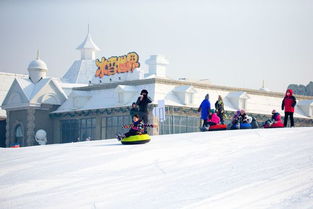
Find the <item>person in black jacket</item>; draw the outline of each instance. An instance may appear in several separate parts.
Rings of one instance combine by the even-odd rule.
[[[131,119],[133,119],[134,115],[138,115],[138,108],[135,102],[133,103],[132,104],[132,108],[131,106],[130,113]]]
[[[145,125],[148,124],[148,104],[152,102],[152,100],[149,96],[148,98],[148,91],[145,89],[144,88],[141,92],[141,93],[137,100],[136,104],[137,104],[139,108],[139,112],[138,113],[140,117],[140,118],[144,123]]]
[[[221,124],[224,124],[225,113],[224,109],[224,105],[221,95],[220,96],[219,94],[218,99],[215,104],[215,108],[217,112],[217,114],[220,119]]]

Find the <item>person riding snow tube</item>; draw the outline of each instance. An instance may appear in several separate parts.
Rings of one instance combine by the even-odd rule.
[[[232,118],[231,123],[230,122],[229,126],[231,130],[239,129],[240,127],[239,123],[240,117],[240,110],[236,111]]]
[[[271,119],[266,121],[263,127],[266,128],[280,128],[284,127],[284,123],[283,125],[280,114],[277,112],[275,111],[277,110],[273,110],[272,113],[272,117]]]
[[[208,118],[204,126],[202,131],[207,131],[214,130],[212,129],[219,127],[217,126],[220,122],[220,118],[217,115],[217,114],[214,109],[210,109],[209,113]],[[212,126],[213,128],[211,128]]]
[[[240,124],[240,129],[250,129],[252,128],[251,124],[252,120],[252,117],[248,116],[245,111],[246,110],[241,109],[243,110],[240,110],[240,114],[239,118]]]
[[[124,134],[120,135],[121,134],[117,135],[117,139],[123,144],[143,144],[149,142],[151,139],[149,135],[145,133],[145,127],[144,129],[145,124],[139,119],[139,115],[135,114],[133,117],[133,122],[130,126],[130,130]]]

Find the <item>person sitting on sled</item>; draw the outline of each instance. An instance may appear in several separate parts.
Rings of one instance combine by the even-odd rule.
[[[133,124],[132,122],[131,127],[129,131],[122,135],[119,135],[117,136],[118,140],[122,140],[123,138],[136,135],[140,135],[144,133],[144,124],[142,120],[140,120],[138,115],[136,113],[133,117]]]
[[[218,115],[217,114],[214,109],[211,109],[209,112],[208,118],[205,124],[205,129],[208,130],[210,126],[216,125],[220,123],[220,119]]]
[[[241,109],[243,110],[240,110],[239,120],[240,124],[240,129],[248,129],[252,128],[251,124],[252,120],[252,117],[248,116],[245,111],[246,110]]]
[[[267,120],[264,124],[264,127],[274,127],[278,126],[283,125],[282,122],[280,114],[275,110],[272,111],[272,115],[271,119]]]
[[[231,129],[237,129],[239,128],[240,116],[240,112],[241,114],[240,110],[237,110],[233,117],[232,118],[231,124],[230,125]]]
[[[252,122],[252,118],[246,114],[245,110],[241,109],[243,110],[240,110],[239,120],[240,118],[240,123],[251,123]]]

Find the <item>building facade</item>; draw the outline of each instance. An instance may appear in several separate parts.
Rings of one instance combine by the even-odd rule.
[[[129,112],[131,104],[136,101],[142,89],[146,89],[153,101],[149,108],[149,122],[158,126],[148,130],[151,135],[162,134],[182,133],[199,131],[200,119],[197,110],[205,95],[209,94],[212,107],[220,94],[223,98],[227,117],[229,121],[234,111],[244,108],[248,114],[252,115],[260,122],[269,118],[273,109],[279,110],[285,93],[271,92],[263,89],[259,90],[225,87],[203,82],[187,80],[175,80],[167,78],[166,74],[168,61],[164,56],[156,55],[151,56],[146,62],[149,68],[147,74],[140,68],[141,64],[138,55],[133,51],[125,55],[106,58],[96,59],[95,53],[100,50],[93,41],[89,32],[86,38],[77,49],[81,52],[81,60],[76,60],[62,78],[51,78],[47,76],[48,69],[46,64],[38,57],[29,64],[27,77],[15,78],[2,103],[2,109],[6,110],[6,134],[5,147],[17,144],[24,146],[36,145],[36,132],[43,129],[47,134],[47,144],[63,143],[112,138],[118,133],[127,131],[121,126],[130,124],[131,120]],[[296,96],[298,101],[295,114],[296,124],[300,126],[312,126],[313,110],[313,97]],[[161,106],[160,104],[164,104],[161,118],[159,113]]]

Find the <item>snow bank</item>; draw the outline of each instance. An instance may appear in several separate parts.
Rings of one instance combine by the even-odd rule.
[[[304,209],[313,207],[313,128],[266,129],[212,132],[154,136],[149,144],[127,146],[121,145],[115,140],[108,140],[30,147],[15,149],[0,149],[0,208],[9,209],[95,209],[147,208],[160,209],[200,209],[205,208],[224,209],[259,209],[263,208],[276,209]]]

